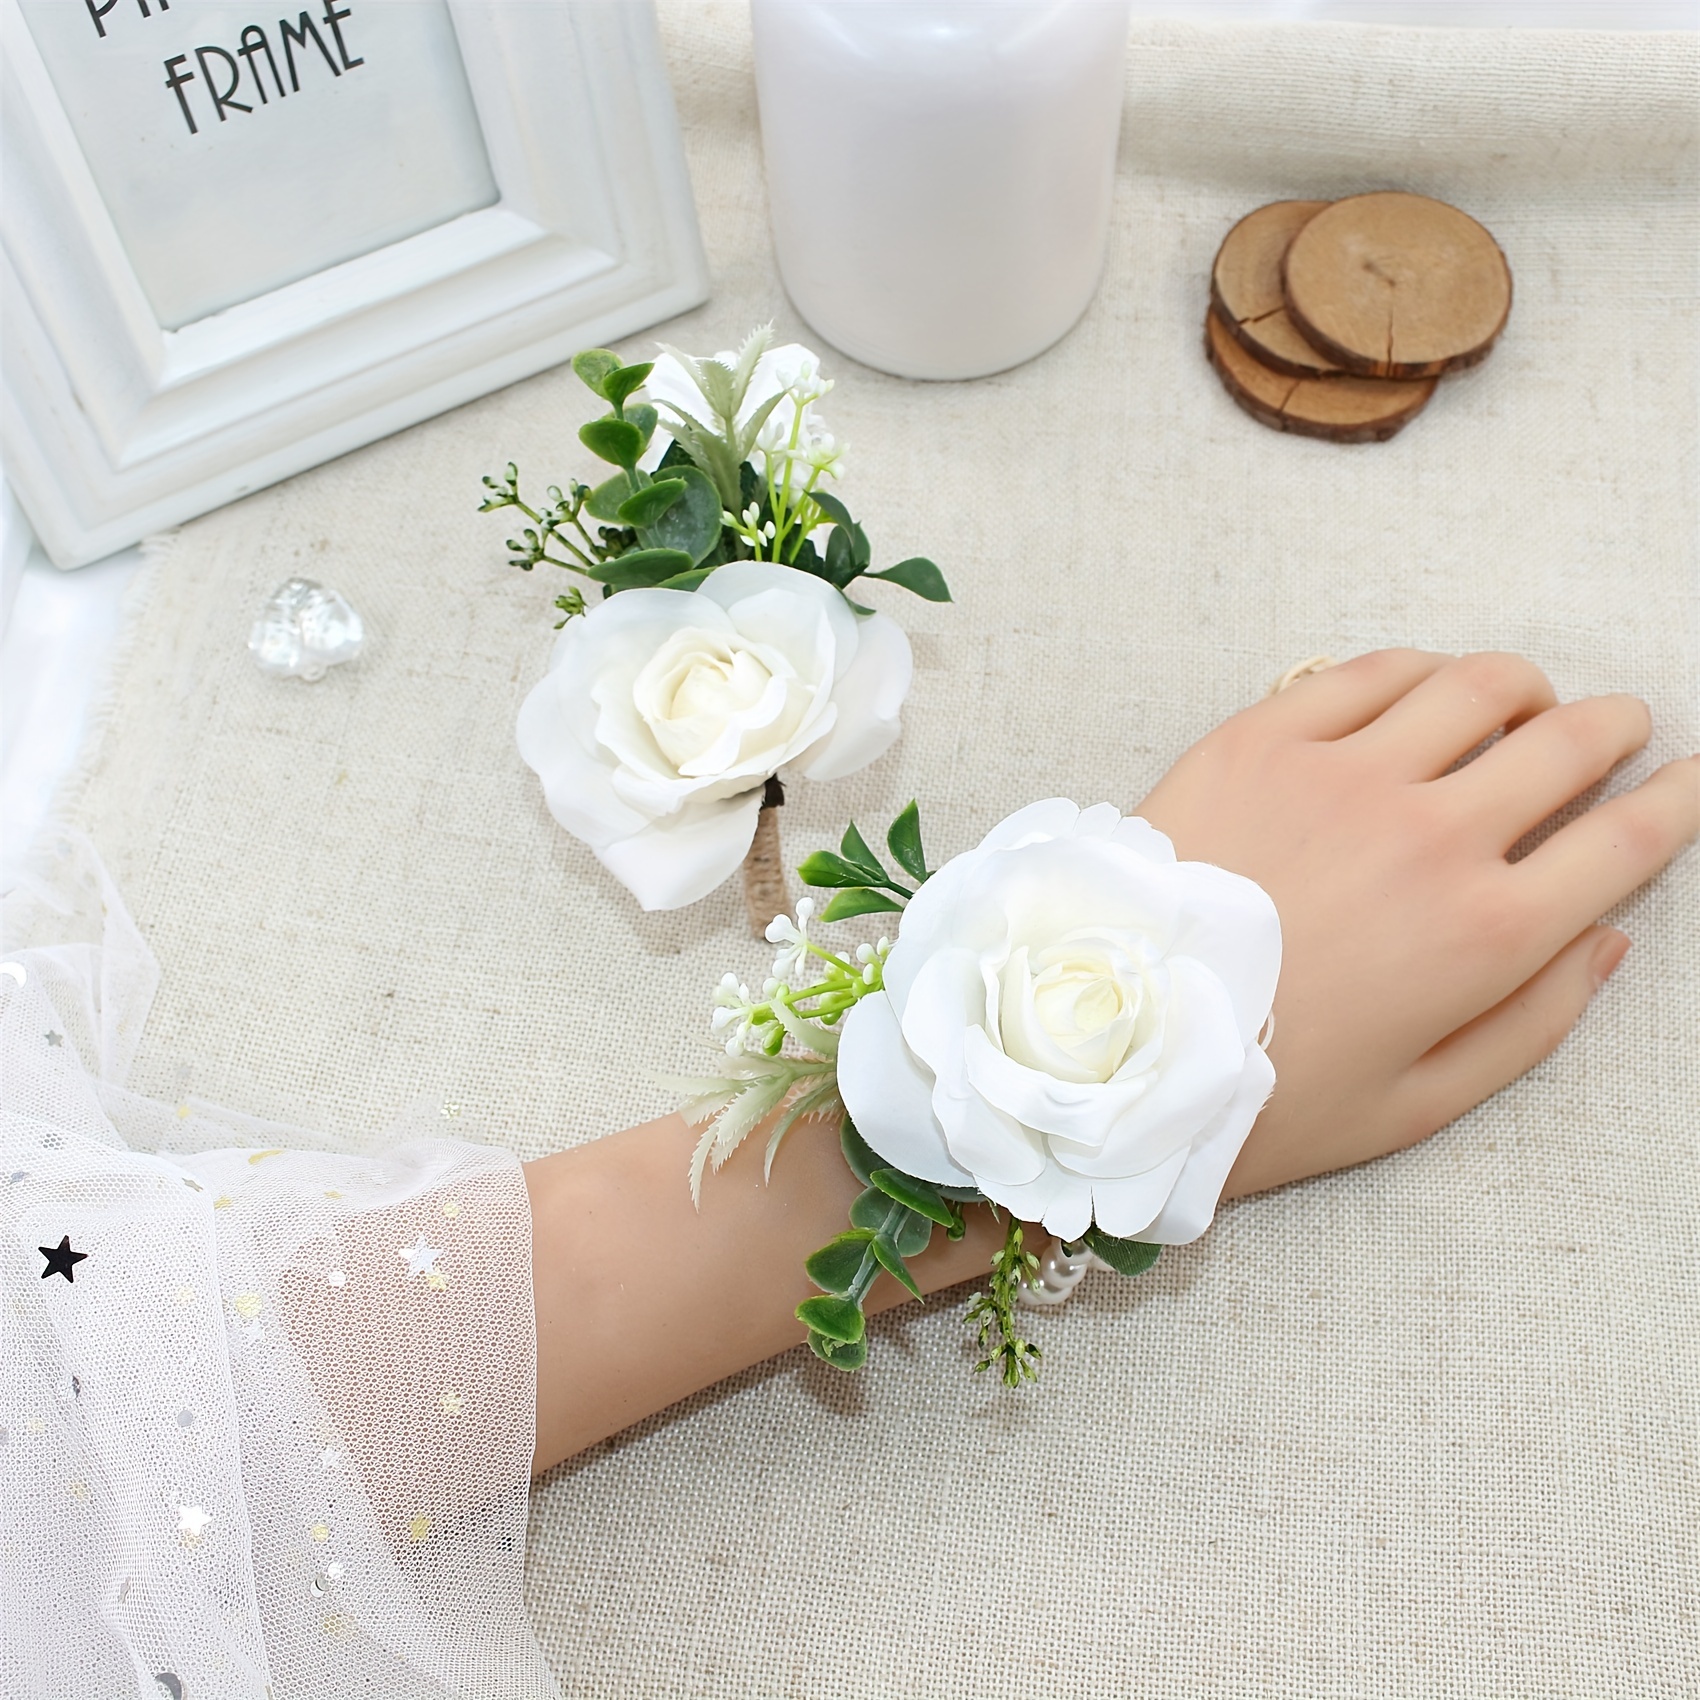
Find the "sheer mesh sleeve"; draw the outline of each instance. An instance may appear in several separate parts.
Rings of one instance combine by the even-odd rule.
[[[537,1697],[558,1694],[523,1614],[520,1587],[536,1412],[529,1209],[521,1169],[507,1152],[395,1130],[372,1151],[339,1154],[318,1137],[196,1104],[167,1105],[133,1095],[122,1084],[157,977],[152,959],[87,845],[69,845],[46,884],[9,906],[4,978],[0,978],[0,1299],[0,1532],[7,1599],[0,1630],[0,1692],[23,1695],[242,1697]]]

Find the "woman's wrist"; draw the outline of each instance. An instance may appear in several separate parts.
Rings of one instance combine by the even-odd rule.
[[[673,1115],[524,1165],[533,1218],[533,1284],[537,1321],[539,1413],[534,1469],[542,1470],[698,1390],[801,1343],[806,1333],[794,1310],[813,1290],[802,1270],[807,1256],[838,1229],[860,1187],[841,1157],[836,1122],[816,1119],[795,1126],[764,1183],[760,1138],[750,1140],[722,1169],[695,1209],[683,1181],[697,1132]],[[959,1242],[940,1236],[911,1266],[922,1291],[934,1293],[984,1274],[1001,1233],[982,1211]],[[884,1275],[866,1303],[870,1312],[892,1308],[908,1296]]]

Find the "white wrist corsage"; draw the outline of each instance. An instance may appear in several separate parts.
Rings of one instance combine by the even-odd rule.
[[[768,929],[782,951],[758,997],[728,974],[717,991],[714,1024],[729,1054],[719,1077],[685,1082],[687,1119],[706,1123],[691,1169],[693,1193],[759,1123],[779,1111],[768,1140],[768,1163],[797,1119],[841,1111],[843,1155],[866,1189],[851,1207],[850,1228],[807,1261],[821,1294],[798,1307],[816,1355],[846,1370],[865,1361],[863,1302],[882,1268],[920,1296],[905,1261],[925,1248],[936,1225],[960,1238],[965,1205],[984,1204],[1008,1214],[1004,1245],[994,1260],[990,1289],[970,1302],[983,1358],[1011,1387],[1036,1376],[1040,1350],[1017,1329],[1013,1306],[1024,1288],[1066,1294],[1087,1251],[1126,1276],[1151,1267],[1162,1245],[1189,1242],[1207,1229],[1229,1171],[1275,1082],[1264,1044],[1281,960],[1280,926],[1272,900],[1252,881],[1209,864],[1178,861],[1168,838],[1140,818],[1055,798],[1023,808],[936,872],[927,870],[914,803],[897,818],[886,839],[899,873],[888,871],[852,824],[838,853],[815,853],[798,870],[807,885],[837,889],[821,921],[902,910],[897,939],[835,951],[809,935],[810,903]],[[1044,1280],[1020,1221],[1039,1221],[1060,1242]]]
[[[590,602],[577,586],[556,599],[562,626],[550,670],[525,700],[516,728],[521,757],[540,775],[549,809],[649,910],[676,908],[705,896],[744,863],[758,925],[785,904],[772,811],[784,794],[774,779],[782,767],[814,780],[844,777],[882,755],[897,737],[913,664],[902,628],[849,595],[858,578],[888,580],[934,602],[950,598],[934,563],[916,556],[876,572],[866,533],[821,482],[842,472],[843,449],[813,411],[830,389],[813,354],[796,344],[772,349],[764,327],[736,352],[698,359],[667,348],[656,362],[627,366],[602,349],[575,357],[575,371],[611,408],[579,431],[582,445],[619,470],[599,486],[550,487],[541,509],[521,499],[517,467],[488,479],[483,511],[517,508],[530,523],[508,548],[525,571],[544,561],[578,575],[604,599]],[[673,439],[663,455],[654,439],[658,427]],[[769,841],[752,855],[762,822]]]

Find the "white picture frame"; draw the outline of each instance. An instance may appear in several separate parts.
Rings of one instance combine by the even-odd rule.
[[[0,0],[0,120],[4,125],[4,199],[0,217],[0,442],[7,474],[47,554],[61,568],[84,564],[346,451],[697,305],[708,297],[707,273],[652,3],[647,0],[446,0],[497,196],[493,203],[179,326],[163,326],[126,249],[18,0]]]

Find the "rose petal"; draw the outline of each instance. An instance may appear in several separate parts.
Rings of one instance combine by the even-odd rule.
[[[876,1153],[901,1172],[940,1184],[963,1186],[974,1184],[971,1177],[952,1160],[931,1109],[932,1078],[905,1044],[894,1010],[884,992],[860,1000],[842,1023],[836,1077],[846,1109],[861,1136]]]
[[[797,757],[806,778],[823,781],[845,777],[882,756],[901,733],[900,711],[912,683],[913,663],[910,642],[896,622],[878,613],[857,622],[855,654],[833,692],[838,708],[837,723],[824,738]]]
[[[1038,1132],[1068,1139],[1071,1152],[1086,1152],[1107,1137],[1115,1119],[1130,1110],[1147,1088],[1147,1081],[1137,1079],[1124,1083],[1070,1082],[1017,1063],[992,1045],[982,1029],[974,1029],[966,1036],[964,1072],[969,1085],[986,1101],[998,1104],[1017,1121]],[[1081,1165],[1071,1159],[1070,1166],[1080,1170]]]
[[[751,792],[741,797],[692,808],[651,825],[629,837],[593,848],[598,858],[647,911],[674,909],[693,903],[715,889],[737,870],[753,842],[761,792]]]
[[[978,847],[951,859],[911,897],[900,922],[899,936],[885,967],[885,984],[900,1015],[906,1008],[914,977],[926,960],[941,950],[949,948],[970,949],[977,958],[986,951],[999,956],[1001,945],[1007,945],[1007,925],[996,900],[996,874],[985,872],[994,854]],[[978,888],[983,874],[986,892]]]
[[[1032,803],[1008,816],[985,835],[979,847],[982,851],[1000,849],[1071,836],[1081,814],[1080,807],[1068,799],[1057,797]]]
[[[924,963],[899,1026],[906,1046],[934,1077],[931,1099],[934,1116],[954,1162],[980,1176],[989,1176],[1015,1185],[1030,1181],[1044,1168],[1046,1157],[1040,1137],[982,1098],[969,1083],[964,1066],[964,1049],[972,1033],[983,1035],[984,992],[978,965],[970,952],[945,950]]]
[[[707,598],[726,610],[742,630],[742,619],[734,613],[738,605],[777,590],[817,613],[828,622],[834,640],[853,639],[858,619],[835,588],[816,575],[770,562],[736,560],[717,568],[692,595]],[[755,629],[767,634],[758,622],[775,616],[775,607],[771,602],[752,612]],[[795,630],[788,620],[782,630]],[[772,641],[782,641],[776,633]]]
[[[1110,838],[1115,832],[1123,818],[1120,810],[1112,803],[1104,802],[1081,810],[1071,835],[1076,838]]]
[[[612,771],[594,748],[581,743],[578,728],[587,728],[587,715],[576,711],[569,681],[559,671],[546,674],[525,698],[516,723],[516,741],[522,760],[539,775],[551,816],[568,831],[594,848],[643,829],[650,817],[627,804],[614,789]]]
[[[646,726],[633,699],[633,687],[643,668],[674,633],[690,627],[731,635],[735,629],[723,607],[702,603],[689,592],[641,589],[624,592],[594,607],[590,614],[568,622],[557,645],[552,667],[564,689],[584,698],[585,707],[574,712],[594,724],[594,736],[607,752],[606,761],[626,767],[633,778],[658,788],[653,799],[645,798],[653,814],[679,807],[702,782],[682,781]]]
[[[1042,1136],[972,1090],[959,1095],[950,1093],[941,1082],[935,1082],[932,1101],[934,1116],[942,1130],[952,1158],[976,1177],[976,1184],[1026,1185],[1053,1166]]]
[[[1092,1223],[1093,1188],[1091,1183],[1058,1169],[1053,1164],[1028,1185],[1010,1185],[994,1182],[981,1185],[980,1189],[994,1202],[1006,1208],[1023,1221],[1038,1221],[1050,1232],[1065,1240],[1077,1240]]]
[[[1204,964],[1229,993],[1242,1044],[1253,1046],[1269,1014],[1280,970],[1282,942],[1279,918],[1271,897],[1252,881],[1206,862],[1177,863],[1173,873],[1181,917],[1168,948],[1173,955],[1193,958]]]
[[[1114,841],[1155,862],[1171,864],[1178,860],[1171,840],[1141,816],[1124,816],[1111,834]]]
[[[985,1018],[983,988],[978,962],[971,951],[947,949],[936,952],[922,964],[908,1003],[899,1018],[906,1044],[930,1072],[945,1081],[948,1089],[959,1096],[968,1089],[964,1069],[964,1049],[969,1029],[981,1029]]]
[[[1185,1166],[1160,1214],[1140,1234],[1152,1243],[1181,1244],[1197,1239],[1210,1225],[1226,1180],[1257,1118],[1274,1089],[1275,1072],[1265,1053],[1254,1044],[1247,1052],[1245,1070],[1230,1102],[1191,1146]]]
[[[1143,1174],[1094,1179],[1092,1183],[1093,1212],[1096,1224],[1105,1232],[1119,1238],[1149,1238],[1145,1232],[1171,1193],[1188,1160],[1189,1150],[1183,1146],[1156,1168]]]
[[[1190,1142],[1231,1099],[1243,1068],[1243,1046],[1237,1038],[1229,996],[1218,980],[1193,959],[1170,959],[1171,985],[1161,1060],[1142,1078],[1150,1083],[1141,1092],[1117,1094],[1127,1083],[1113,1081],[1099,1089],[1109,1125],[1096,1140],[1072,1139],[1062,1125],[1051,1132],[1051,1149],[1057,1160],[1073,1171],[1099,1179],[1148,1173]],[[1077,1111],[1089,1128],[1094,1118]]]

